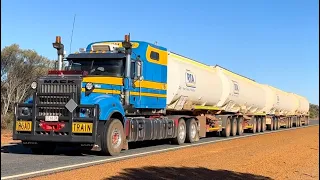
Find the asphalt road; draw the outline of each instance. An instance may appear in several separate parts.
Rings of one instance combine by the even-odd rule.
[[[57,152],[53,155],[35,155],[31,154],[30,150],[25,148],[20,144],[1,147],[1,179],[18,179],[51,173],[71,169],[77,168],[108,162],[131,158],[139,156],[143,156],[149,154],[156,153],[199,145],[246,137],[254,135],[250,133],[246,133],[242,136],[239,136],[226,138],[218,137],[210,137],[203,139],[196,143],[192,144],[186,144],[182,146],[172,145],[165,143],[162,141],[155,141],[139,145],[135,147],[130,147],[130,150],[122,152],[120,156],[112,157],[101,156],[96,152],[76,153],[70,149],[57,149]],[[281,129],[277,131],[267,131],[263,133],[253,134],[256,135],[270,133],[274,133],[285,130],[291,130],[296,128],[289,129]],[[310,126],[319,124],[319,120],[316,121],[312,120],[309,125]],[[303,126],[298,128],[303,128],[307,126]]]

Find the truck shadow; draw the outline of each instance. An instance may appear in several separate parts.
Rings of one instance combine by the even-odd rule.
[[[23,147],[23,145],[19,143],[20,144],[16,144],[1,146],[1,153],[5,153],[20,154],[30,154],[31,152],[32,151],[28,149]]]
[[[76,148],[68,147],[57,147],[55,151],[52,155],[57,155],[76,156],[82,156],[91,155],[100,156],[101,154],[97,151],[84,150],[80,150]],[[26,148],[20,143],[16,144],[14,144],[1,146],[1,153],[21,154],[32,154],[31,150],[28,148]],[[141,142],[129,143],[129,148],[130,150],[137,149],[142,149],[148,147],[155,147],[161,145],[170,145],[170,142],[167,140],[157,140],[153,141],[147,141]]]
[[[221,180],[219,179],[228,180],[270,180],[273,178],[253,174],[236,172],[227,170],[212,170],[202,167],[193,168],[187,167],[162,167],[148,166],[141,168],[133,168],[125,169],[118,175],[107,178],[104,180],[117,180],[121,179],[126,180],[143,179],[145,180],[150,179],[154,180],[158,179],[175,180],[195,180],[193,179],[202,180]]]

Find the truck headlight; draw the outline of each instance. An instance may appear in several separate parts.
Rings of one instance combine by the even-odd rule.
[[[89,82],[90,83],[85,84],[87,85],[85,86],[87,90],[92,90],[94,86],[93,84]]]
[[[21,107],[21,115],[24,116],[30,116],[31,114],[31,109],[27,107],[23,107],[22,109]]]
[[[36,89],[37,87],[37,81],[36,83],[35,81],[31,83],[31,87],[32,89]]]

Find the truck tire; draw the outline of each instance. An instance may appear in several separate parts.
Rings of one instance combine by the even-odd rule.
[[[308,126],[309,124],[309,118],[307,117],[305,117],[305,126]]]
[[[222,129],[221,134],[222,137],[229,137],[230,136],[231,124],[229,116],[226,120],[226,127]]]
[[[273,125],[274,127],[273,119],[271,119],[270,124],[271,125],[267,125],[267,129],[270,131],[273,131]]]
[[[187,129],[186,138],[186,142],[191,143],[195,142],[197,139],[198,131],[197,124],[194,118],[191,118],[186,121],[186,131]]]
[[[114,156],[119,155],[122,149],[125,136],[124,135],[123,125],[119,119],[109,119],[104,125],[101,138],[101,152],[103,153],[101,154]]]
[[[273,125],[272,130],[276,130],[276,119],[274,117],[272,120]]]
[[[255,117],[252,123],[254,123],[252,125],[252,129],[251,131],[254,135],[256,133],[257,127],[256,129],[257,124],[257,120]]]
[[[241,136],[242,134],[243,136],[243,118],[241,117],[240,116],[237,120],[237,135]]]
[[[261,132],[267,131],[266,130],[266,120],[263,116],[263,118],[261,118]]]
[[[257,126],[256,124],[257,131],[256,129],[257,133],[260,133],[261,131],[261,118],[259,117],[257,117],[256,122],[257,120]]]
[[[302,120],[299,116],[298,120],[298,124],[300,128],[302,125]]]
[[[186,138],[186,132],[187,134],[186,129],[187,129],[186,127],[186,123],[184,119],[180,118],[178,122],[177,133],[177,137],[172,140],[173,143],[179,145],[183,144],[185,142]]]
[[[232,117],[231,120],[231,130],[230,135],[232,136],[236,136],[237,134],[237,121],[236,117]]]

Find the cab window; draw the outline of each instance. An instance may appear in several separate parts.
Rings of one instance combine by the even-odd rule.
[[[159,61],[159,53],[154,51],[151,51],[150,56],[151,59],[154,60]]]

